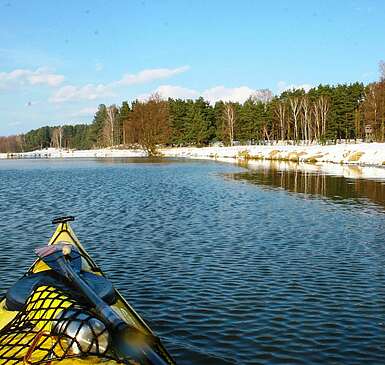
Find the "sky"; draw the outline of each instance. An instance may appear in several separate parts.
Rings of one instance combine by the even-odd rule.
[[[378,79],[378,62],[385,57],[385,2],[380,0],[313,0],[271,1],[253,0],[85,0],[80,1],[24,0],[0,0],[0,135],[18,134],[41,126],[91,122],[98,104],[120,104],[125,100],[144,99],[156,91],[164,97],[194,98],[202,96],[213,104],[218,99],[244,102],[255,90],[268,88],[275,94],[292,87],[310,88],[322,84],[350,83],[358,81],[368,83]]]

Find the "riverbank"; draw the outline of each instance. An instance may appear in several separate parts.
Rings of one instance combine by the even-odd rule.
[[[204,148],[190,147],[172,148],[160,149],[160,153],[165,157],[189,158],[202,159],[225,159],[246,160],[250,161],[255,160],[268,160],[302,162],[313,163],[327,163],[355,165],[385,167],[385,143],[359,143],[355,144],[319,145],[302,146],[292,145],[281,145],[263,146],[259,145],[226,147],[202,147]],[[126,149],[112,149],[112,148],[89,150],[69,150],[49,148],[47,149],[31,152],[12,154],[0,154],[0,158],[87,158],[141,157],[146,157],[146,153],[142,150]]]
[[[385,180],[385,168],[381,167],[361,165],[343,164],[329,163],[325,162],[315,163],[296,162],[272,160],[248,160],[243,163],[241,162],[241,166],[247,167],[248,170],[253,171],[265,171],[267,172],[273,170],[283,173],[297,172],[310,175],[321,176],[338,176],[350,179]],[[218,159],[218,161],[230,163],[234,163],[234,159],[222,158],[224,159]]]
[[[205,158],[212,158],[216,159],[223,158],[231,158],[239,160],[272,160],[314,163],[323,162],[341,164],[378,166],[385,166],[385,143],[360,143],[356,144],[318,145],[303,146],[287,145],[259,146],[261,145],[247,146],[223,147],[189,148],[175,148],[162,150],[163,155],[170,157]]]
[[[0,159],[37,159],[44,158],[42,159],[79,158],[117,158],[146,157],[147,155],[143,150],[123,149],[113,149],[107,148],[103,149],[81,150],[62,149],[50,148],[39,150],[29,152],[6,154],[0,154]]]

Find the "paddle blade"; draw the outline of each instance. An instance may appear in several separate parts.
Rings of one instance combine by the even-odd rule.
[[[51,268],[61,274],[65,274],[63,271],[63,267],[62,262],[64,258],[74,271],[78,273],[81,271],[82,263],[81,256],[79,252],[76,247],[67,243],[63,242],[54,245],[46,246],[36,249],[35,252],[39,258]]]
[[[152,365],[167,365],[167,363],[153,348],[155,339],[145,334],[134,327],[128,326],[121,331],[117,331],[114,333],[113,340],[115,348],[119,356],[123,359],[131,358],[137,361],[141,364]]]

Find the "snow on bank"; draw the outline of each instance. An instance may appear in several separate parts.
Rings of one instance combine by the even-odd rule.
[[[146,157],[146,153],[142,150],[134,150],[128,149],[124,150],[120,149],[109,149],[79,150],[71,150],[51,148],[29,152],[10,154],[0,154],[0,158],[19,158],[23,159],[44,158],[110,158],[118,157],[122,158],[127,157]]]
[[[324,146],[320,145],[299,146],[291,145],[284,145],[262,146],[258,145],[250,146],[220,147],[216,147],[196,148],[192,147],[186,148],[175,148],[162,150],[163,155],[169,157],[204,158],[212,158],[216,159],[225,158],[231,158],[241,160],[278,160],[315,163],[320,162],[328,162],[341,164],[358,165],[362,165],[385,166],[385,143],[359,143],[357,144],[346,144],[328,145]]]
[[[246,160],[250,161],[259,160],[289,161],[315,163],[328,163],[367,166],[385,166],[385,143],[356,143],[358,144],[316,145],[303,146],[289,145],[284,145],[262,146],[258,145],[248,146],[220,147],[205,147],[203,148],[191,147],[160,149],[160,153],[165,157],[195,158],[202,159],[223,159],[230,158],[238,161]],[[125,157],[145,157],[146,153],[142,150],[126,149],[118,149],[70,150],[48,148],[48,149],[16,154],[0,154],[0,158],[102,158]]]

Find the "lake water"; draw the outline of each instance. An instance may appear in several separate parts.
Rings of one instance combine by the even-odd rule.
[[[26,269],[33,261],[33,249],[46,243],[53,231],[50,221],[53,216],[72,214],[78,218],[73,226],[80,240],[123,294],[160,336],[179,364],[384,364],[385,355],[385,182],[331,176],[294,167],[255,166],[251,169],[209,161],[153,160],[119,160],[39,161],[0,161],[0,291],[4,292]]]

